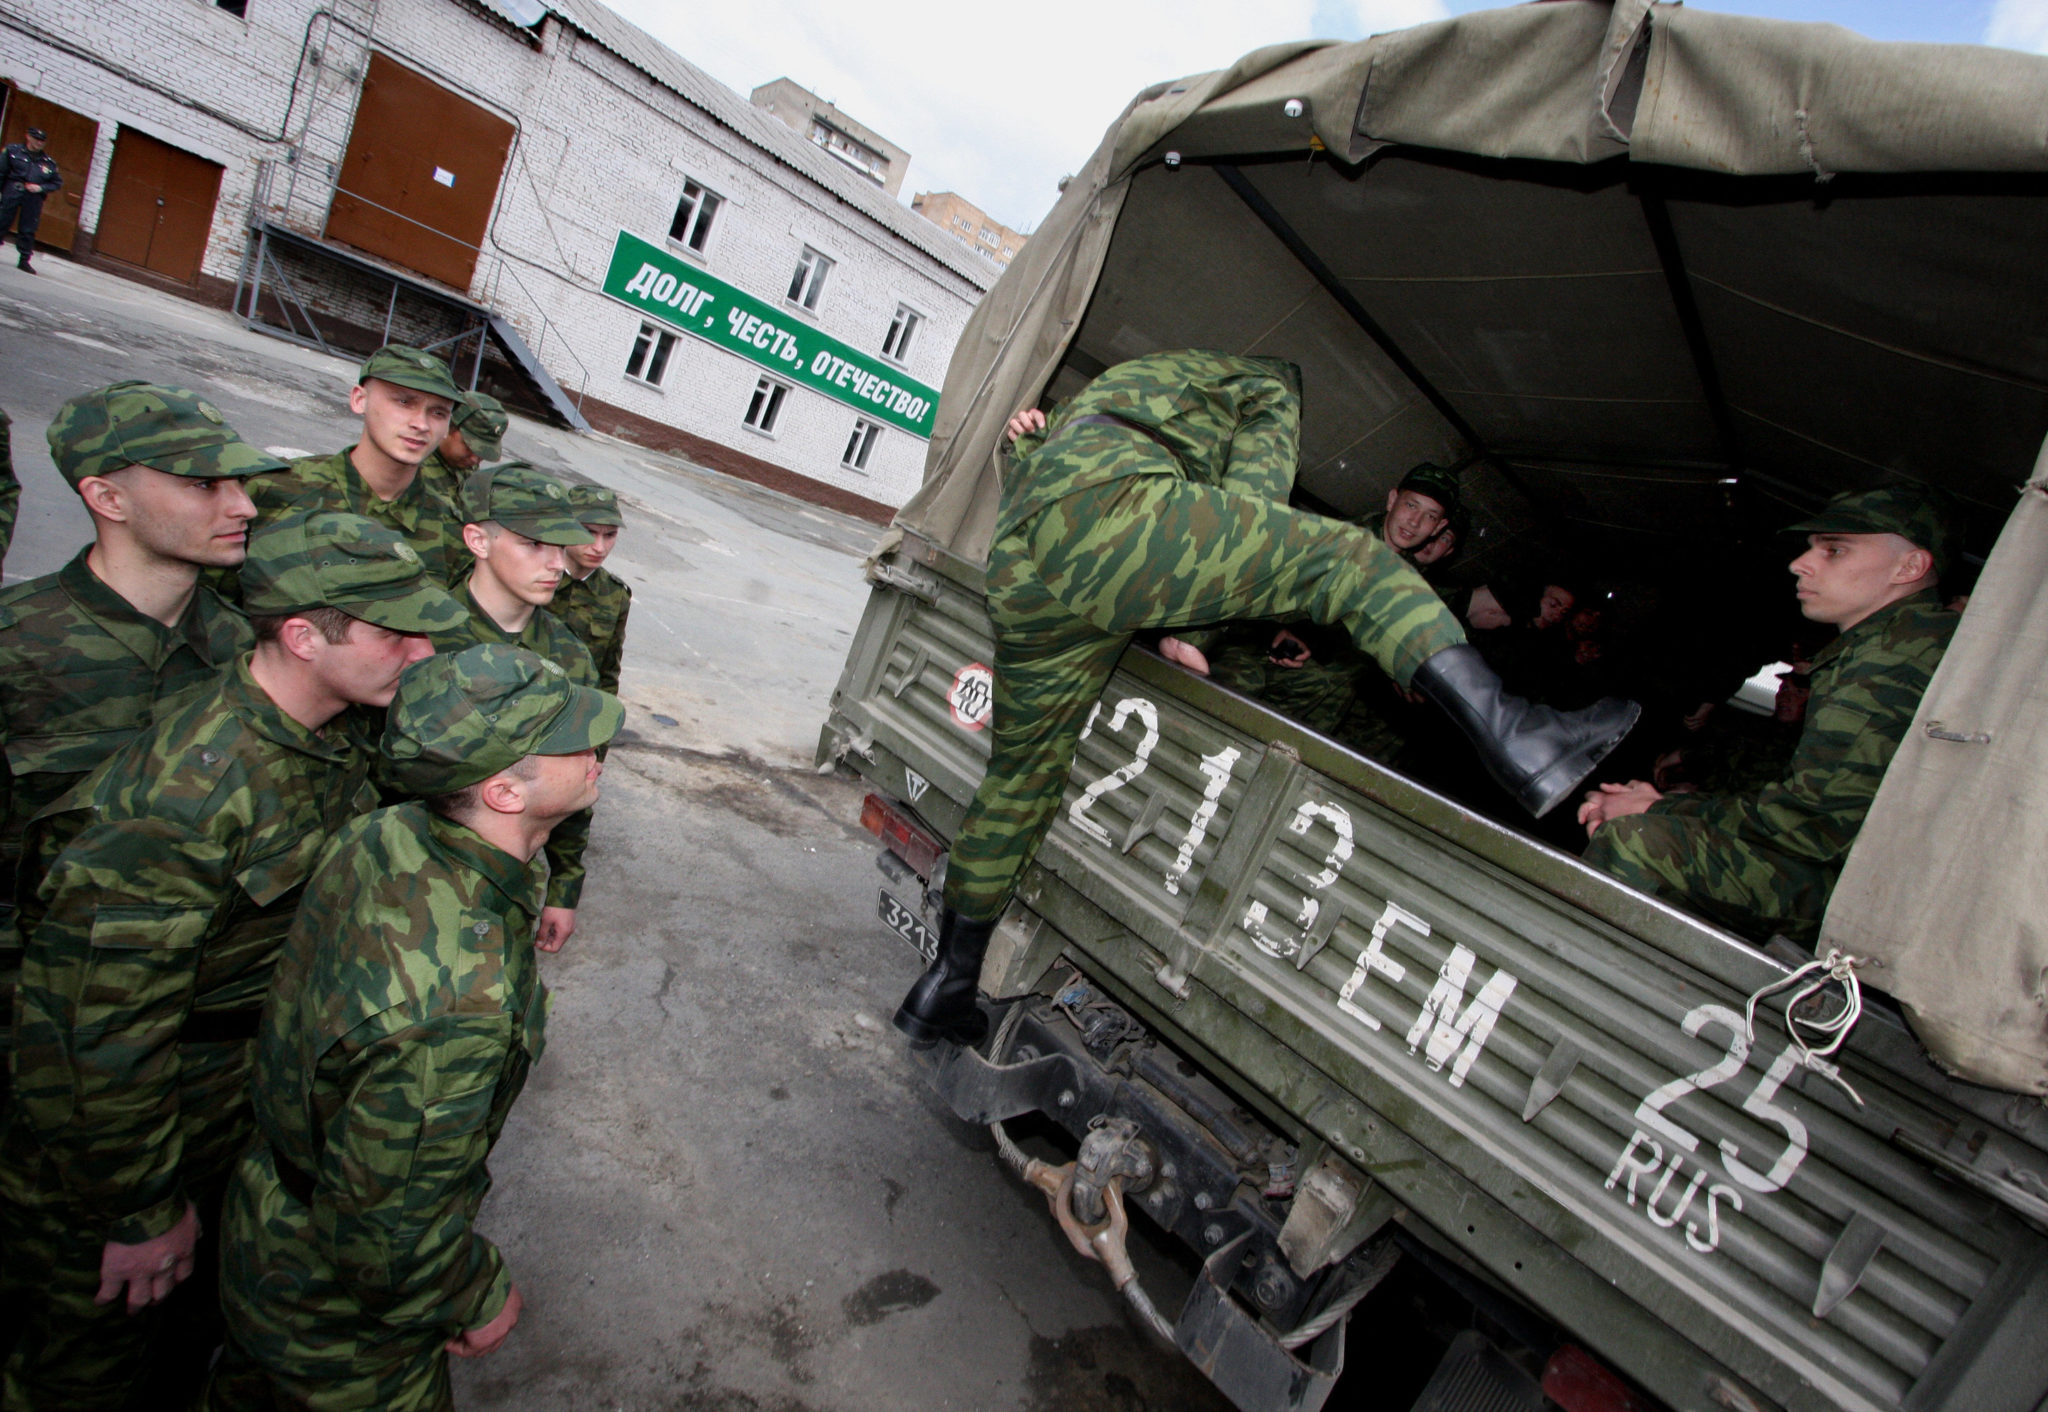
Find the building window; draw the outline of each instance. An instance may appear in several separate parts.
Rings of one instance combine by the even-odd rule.
[[[652,323],[642,322],[625,369],[625,377],[653,385],[660,386],[679,335],[658,328]]]
[[[215,7],[220,9],[238,18],[246,18],[247,0],[214,0]]]
[[[827,275],[834,263],[830,258],[811,248],[805,247],[791,279],[786,298],[811,312],[817,309]]]
[[[923,321],[921,316],[906,306],[899,304],[882,346],[883,356],[901,364],[907,361],[915,332]]]
[[[879,425],[862,418],[856,418],[841,463],[842,467],[864,472],[880,430]]]
[[[669,233],[670,240],[696,252],[704,252],[717,211],[723,205],[723,198],[694,181],[686,181],[684,192],[678,204]]]
[[[758,380],[743,420],[744,425],[763,434],[772,434],[776,429],[789,385],[764,376]]]

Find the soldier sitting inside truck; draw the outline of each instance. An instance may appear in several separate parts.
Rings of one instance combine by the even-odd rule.
[[[1954,563],[1952,519],[1935,491],[1900,485],[1838,496],[1821,514],[1788,530],[1807,534],[1809,548],[1791,563],[1803,615],[1841,631],[1814,656],[1811,697],[1796,751],[1783,778],[1747,794],[1665,794],[1645,780],[1603,785],[1587,795],[1577,815],[1591,837],[1583,859],[1634,887],[1662,896],[1758,940],[1776,933],[1810,946],[1816,939],[1826,903],[1889,764],[1957,623],[1938,595],[1939,576]]]

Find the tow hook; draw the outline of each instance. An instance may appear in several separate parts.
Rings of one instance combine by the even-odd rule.
[[[1151,1148],[1142,1138],[1137,1124],[1127,1119],[1107,1117],[1085,1138],[1077,1161],[1057,1166],[1025,1155],[1008,1136],[1001,1121],[990,1125],[1004,1159],[1031,1185],[1045,1195],[1055,1219],[1078,1253],[1105,1266],[1115,1287],[1154,1333],[1169,1345],[1177,1347],[1174,1326],[1161,1315],[1143,1288],[1127,1251],[1128,1218],[1122,1197],[1127,1184],[1134,1192],[1150,1185],[1156,1171]],[[1096,1216],[1092,1221],[1077,1213],[1077,1208]]]

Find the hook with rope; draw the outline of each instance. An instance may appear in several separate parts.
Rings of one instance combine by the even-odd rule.
[[[1865,1102],[1828,1057],[1837,1052],[1861,1017],[1863,1003],[1857,969],[1873,962],[1832,947],[1825,956],[1814,959],[1750,995],[1745,1011],[1748,1038],[1754,1043],[1757,1007],[1767,996],[1796,987],[1785,1006],[1785,1027],[1803,1066],[1836,1083],[1860,1108]],[[1842,1007],[1834,1013],[1817,1017],[1799,1015],[1801,1007],[1827,994],[1831,985],[1842,986]],[[1809,1044],[1807,1034],[1824,1043]]]

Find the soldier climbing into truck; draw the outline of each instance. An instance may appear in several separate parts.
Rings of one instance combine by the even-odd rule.
[[[1053,819],[1084,722],[1134,633],[1145,628],[1211,625],[1244,618],[1298,615],[1346,627],[1358,647],[1401,685],[1424,695],[1454,719],[1498,782],[1537,817],[1563,799],[1625,735],[1640,712],[1635,703],[1609,699],[1568,715],[1508,695],[1435,592],[1383,539],[1365,530],[1287,507],[1297,468],[1301,393],[1300,368],[1279,359],[1188,350],[1153,354],[1112,367],[1057,412],[1044,433],[1018,439],[990,559],[987,594],[996,628],[992,759],[952,851],[936,958],[900,1006],[893,1023],[916,1043],[980,1043],[987,1026],[974,997],[988,941],[1016,882]]]

